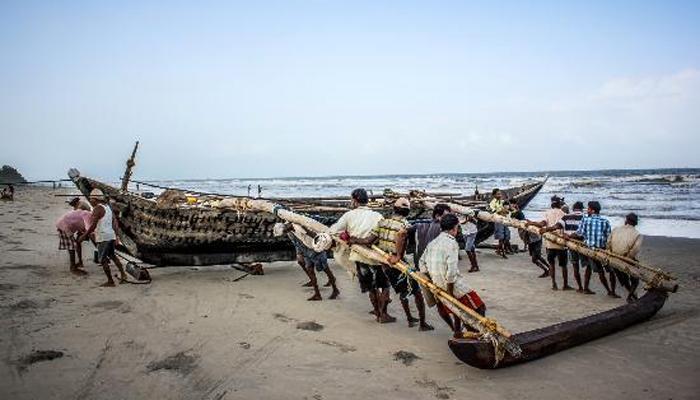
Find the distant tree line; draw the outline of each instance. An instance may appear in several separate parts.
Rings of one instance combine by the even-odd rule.
[[[26,179],[14,168],[5,164],[0,171],[0,183],[27,183]]]

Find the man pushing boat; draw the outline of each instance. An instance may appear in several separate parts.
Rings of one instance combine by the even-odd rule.
[[[371,234],[363,239],[352,238],[351,243],[369,246],[375,244],[382,250],[391,255],[388,263],[393,264],[403,259],[406,249],[409,235],[415,234],[415,227],[408,222],[407,217],[410,212],[410,201],[405,198],[398,198],[394,204],[394,214],[381,220]],[[386,265],[383,270],[391,285],[399,296],[401,304],[406,316],[408,326],[413,327],[419,322],[419,331],[429,331],[435,329],[425,321],[425,302],[420,288],[417,282],[393,267]],[[408,297],[413,295],[419,318],[414,318],[411,313]],[[384,303],[385,311],[388,304]]]
[[[435,285],[448,292],[448,294],[483,316],[486,310],[485,304],[476,292],[469,287],[465,279],[461,274],[458,267],[458,261],[459,246],[455,238],[459,230],[459,220],[454,214],[447,214],[441,217],[440,223],[442,231],[439,236],[429,243],[419,262],[419,270],[427,275]],[[438,313],[453,331],[455,339],[463,337],[461,320],[446,306],[442,303],[438,303]]]
[[[380,263],[375,260],[365,257],[352,250],[348,259],[355,263],[362,293],[368,293],[369,299],[373,307],[373,312],[378,322],[383,323],[395,322],[396,318],[388,314],[386,306],[390,300],[389,289],[390,285]],[[342,215],[328,230],[332,233],[341,233],[341,237],[350,245],[357,239],[364,239],[370,236],[382,218],[381,214],[368,208],[367,205],[369,201],[368,195],[365,189],[359,188],[352,191],[351,196],[351,210]]]

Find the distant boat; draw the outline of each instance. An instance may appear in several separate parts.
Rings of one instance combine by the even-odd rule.
[[[274,223],[282,221],[272,214],[216,206],[228,198],[241,198],[237,196],[203,195],[185,191],[179,193],[180,201],[164,202],[133,192],[126,191],[80,175],[73,169],[69,175],[79,190],[87,197],[93,189],[101,189],[107,196],[110,204],[118,216],[120,245],[131,255],[147,263],[158,266],[184,266],[292,260],[296,257],[293,246],[286,237],[274,237],[273,232]],[[294,211],[311,217],[329,226],[349,209],[349,200],[338,197],[270,199]],[[546,179],[503,190],[504,197],[524,208],[537,194],[545,183]],[[481,195],[462,196],[455,194],[440,194],[430,193],[433,197],[479,209],[486,209],[488,198]],[[369,206],[386,215],[391,214],[393,201],[398,195],[390,190],[381,195],[372,197]],[[430,219],[432,211],[417,202],[408,220]],[[493,234],[493,224],[479,221],[476,242],[482,242]]]

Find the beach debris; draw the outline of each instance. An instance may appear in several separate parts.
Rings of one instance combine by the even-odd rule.
[[[305,322],[299,322],[296,327],[301,330],[316,331],[321,331],[324,327],[324,326],[313,321],[307,321]]]
[[[402,350],[399,351],[393,354],[395,362],[396,361],[401,361],[404,365],[408,366],[412,365],[415,361],[420,359],[422,358],[418,356],[414,353]]]
[[[162,360],[150,362],[146,367],[148,372],[152,372],[162,370],[174,371],[183,375],[187,375],[196,368],[198,356],[196,355],[189,355],[184,352],[179,352]]]
[[[18,359],[17,362],[18,369],[21,371],[25,371],[29,365],[44,361],[50,361],[64,356],[64,353],[62,351],[50,350],[35,350],[29,354]]]
[[[233,268],[251,275],[264,275],[263,267],[261,263],[240,263],[237,265],[231,265],[231,268]]]

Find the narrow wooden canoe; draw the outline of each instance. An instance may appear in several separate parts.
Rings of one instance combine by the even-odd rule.
[[[501,368],[530,361],[588,342],[624,329],[630,326],[647,320],[656,314],[663,306],[667,297],[666,292],[652,289],[644,294],[638,301],[603,312],[582,318],[557,324],[542,328],[513,335],[512,339],[519,344],[522,350],[522,355],[516,358],[507,353],[497,364],[492,344],[479,340],[453,339],[449,340],[449,346],[453,353],[463,362],[474,367],[485,369]]]

